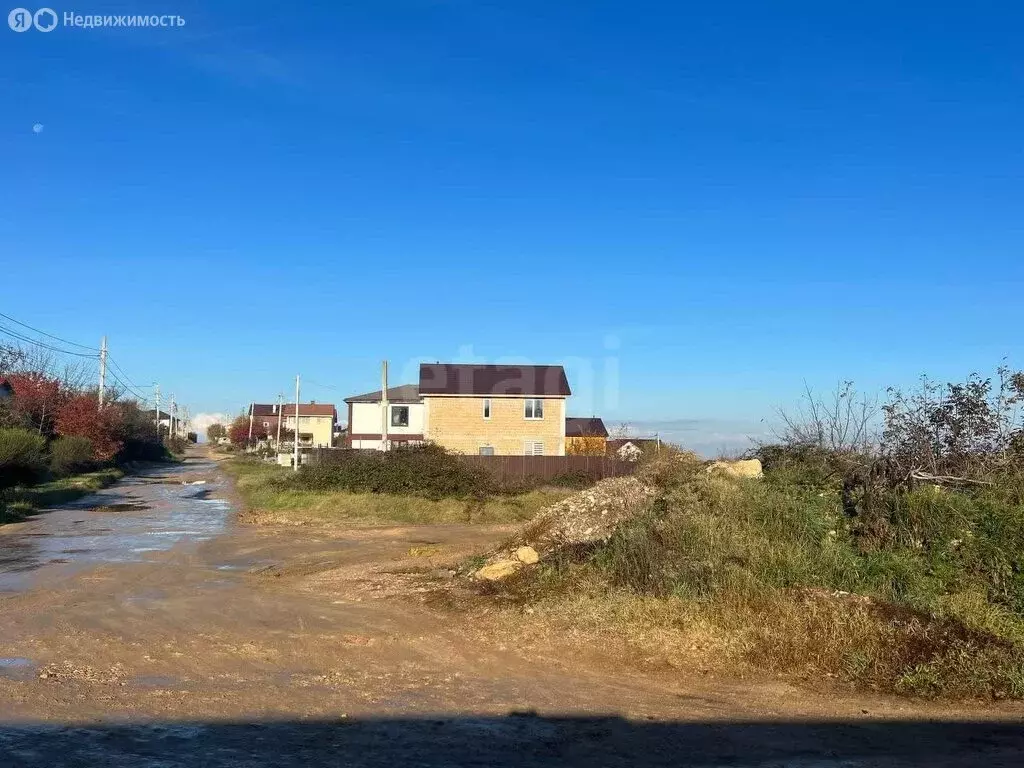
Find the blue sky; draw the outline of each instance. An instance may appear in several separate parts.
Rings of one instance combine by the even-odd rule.
[[[0,188],[0,312],[85,344],[108,334],[114,359],[139,383],[158,382],[197,412],[237,412],[246,402],[288,392],[297,371],[310,381],[303,395],[326,402],[376,387],[380,359],[388,357],[397,376],[420,360],[565,362],[580,394],[572,410],[647,424],[690,419],[694,441],[726,443],[799,395],[804,380],[821,389],[848,378],[869,390],[912,381],[923,371],[945,379],[1024,358],[1020,319],[1024,234],[1024,9],[1013,3],[651,3],[406,0],[338,3],[175,2],[166,5],[96,2],[57,13],[180,13],[183,29],[58,29],[48,34],[0,29],[0,148],[4,157]]]

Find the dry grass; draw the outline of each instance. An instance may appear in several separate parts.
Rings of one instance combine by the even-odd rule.
[[[855,688],[926,697],[1024,699],[1024,658],[1017,647],[989,635],[966,631],[961,624],[911,612],[893,611],[892,606],[824,592],[819,594],[779,593],[760,601],[722,599],[713,601],[655,597],[595,588],[557,595],[553,593],[528,603],[529,622],[523,622],[523,604],[505,604],[499,618],[506,641],[526,645],[542,636],[555,637],[588,653],[597,651],[618,659],[630,659],[641,665],[744,677],[778,676],[813,686],[847,683]]]
[[[679,667],[738,673],[781,675],[803,681],[843,681],[862,688],[914,695],[981,698],[1024,698],[1024,622],[1009,586],[1000,564],[1020,555],[1005,528],[992,524],[1019,513],[988,498],[942,498],[949,524],[933,498],[903,498],[897,511],[921,509],[905,517],[918,527],[923,518],[933,527],[923,544],[899,545],[900,537],[866,551],[844,520],[838,498],[819,489],[756,481],[735,481],[711,478],[694,466],[658,475],[659,497],[648,510],[620,528],[606,544],[554,554],[541,568],[523,572],[500,584],[476,587],[505,604],[512,628],[525,609],[537,616],[531,623],[577,641],[581,647],[617,649],[631,657]],[[946,542],[952,537],[971,541],[985,559]],[[985,562],[999,565],[991,572],[984,569]]]

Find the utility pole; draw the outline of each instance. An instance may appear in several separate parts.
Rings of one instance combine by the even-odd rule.
[[[161,436],[160,421],[160,388],[159,384],[155,384],[155,421],[158,440]]]
[[[279,393],[278,400],[278,406],[277,410],[278,422],[277,428],[276,443],[275,447],[278,453],[280,453],[282,420],[284,419],[283,412],[283,393]]]
[[[300,377],[297,373],[296,378],[295,401],[295,424],[293,446],[293,455],[294,471],[298,473],[299,467],[299,412],[300,390]]]
[[[381,451],[388,451],[388,431],[389,425],[388,412],[389,408],[388,395],[388,360],[382,361],[382,396],[381,400],[382,412],[381,445]]]
[[[107,337],[103,336],[101,340],[99,374],[99,380],[98,403],[100,409],[104,406],[106,373],[107,355]]]
[[[169,436],[172,440],[175,435],[175,424],[176,404],[173,393],[170,395],[169,414]]]
[[[246,445],[247,449],[251,447],[252,441],[253,424],[254,412],[254,402],[250,403],[249,425],[247,443]]]

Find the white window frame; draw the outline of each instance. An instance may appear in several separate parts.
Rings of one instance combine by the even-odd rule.
[[[524,419],[529,420],[543,420],[544,416],[543,398],[528,398],[524,400]],[[533,415],[528,415],[528,409],[531,404],[533,404],[532,411]],[[539,409],[541,415],[537,416],[536,414]],[[538,403],[540,407],[538,408]]]
[[[544,456],[544,442],[540,440],[524,440],[524,455],[531,456]]]
[[[488,420],[491,418],[492,408],[492,402],[490,398],[484,398],[482,406],[482,415],[483,419]]]
[[[482,455],[491,456],[495,455],[495,450],[493,445],[481,445],[478,449],[478,455]],[[490,453],[484,453],[485,448]]]

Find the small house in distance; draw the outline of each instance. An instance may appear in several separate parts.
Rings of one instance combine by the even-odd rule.
[[[332,446],[335,426],[337,422],[337,413],[334,405],[312,402],[298,404],[299,427],[298,431],[300,447],[309,447],[324,448]],[[260,424],[266,431],[269,439],[275,440],[278,426],[292,433],[296,431],[295,405],[272,403],[268,404],[252,403],[250,415],[254,423]]]
[[[644,453],[657,451],[660,447],[660,438],[616,438],[607,440],[607,455],[630,461],[637,461]]]
[[[574,417],[567,417],[565,423],[566,455],[581,455],[604,456],[607,450],[607,444],[608,432],[601,418],[595,417],[584,418]]]
[[[144,417],[150,421],[159,424],[159,429],[161,434],[170,432],[171,415],[163,410],[150,409],[143,411]]]

